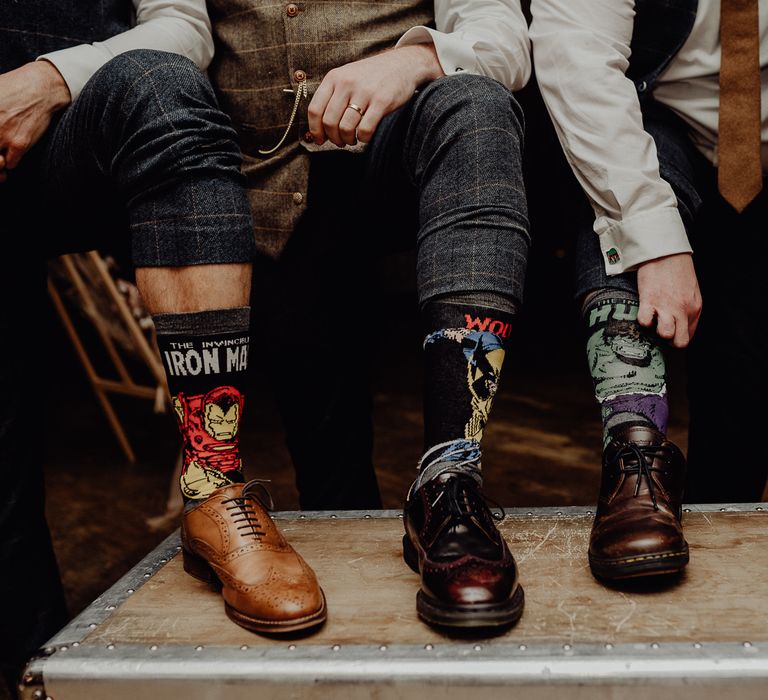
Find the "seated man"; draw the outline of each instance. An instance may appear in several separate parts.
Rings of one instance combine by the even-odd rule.
[[[261,264],[271,288],[258,291],[261,304],[254,323],[275,329],[266,366],[283,368],[274,374],[283,394],[291,450],[316,468],[314,477],[298,475],[304,505],[314,492],[306,483],[313,477],[321,490],[329,479],[345,492],[359,476],[334,464],[365,426],[358,413],[359,381],[376,340],[376,321],[365,306],[367,262],[374,250],[394,247],[406,239],[417,247],[417,283],[423,326],[425,370],[424,454],[405,506],[405,559],[423,577],[416,608],[425,621],[440,626],[506,626],[518,620],[524,604],[513,559],[481,494],[480,442],[498,384],[505,351],[521,298],[529,244],[528,223],[521,170],[522,114],[509,90],[521,87],[529,76],[527,28],[517,0],[489,3],[443,0],[433,3],[437,29],[426,28],[433,8],[426,2],[352,4],[340,2],[277,5],[249,0],[212,0],[210,9],[219,51],[211,73],[225,110],[232,115],[245,152],[244,167],[260,247],[277,260]]]
[[[760,433],[765,423],[767,337],[761,320],[766,277],[763,272],[767,191],[763,185],[768,159],[768,100],[766,95],[768,56],[768,14],[758,14],[758,3],[634,0],[596,2],[551,0],[533,3],[532,35],[538,80],[566,155],[594,209],[594,229],[579,241],[578,291],[589,330],[588,357],[603,417],[605,446],[602,487],[589,550],[593,573],[611,579],[681,571],[688,562],[688,549],[680,526],[684,457],[666,438],[668,416],[664,354],[666,346],[685,347],[696,329],[701,303],[687,232],[696,245],[696,271],[701,279],[707,307],[689,355],[691,412],[690,457],[686,496],[691,502],[760,500],[768,468],[752,437]]]
[[[45,355],[40,329],[45,279],[44,257],[129,240],[139,288],[154,317],[185,444],[184,494],[193,504],[202,502],[230,537],[232,549],[259,550],[252,544],[257,538],[268,551],[276,575],[270,589],[251,593],[262,607],[269,601],[269,628],[325,619],[322,597],[312,574],[279,535],[263,513],[258,527],[255,522],[258,503],[243,486],[237,447],[237,424],[242,410],[249,335],[248,299],[253,249],[251,216],[240,173],[240,152],[228,118],[219,110],[212,89],[201,71],[211,59],[212,45],[204,0],[143,0],[70,3],[65,14],[55,2],[0,4],[0,206],[4,246],[0,284],[2,289],[0,379],[0,470],[3,486],[0,508],[0,662],[7,677],[65,621],[64,603],[43,509],[40,433]],[[282,582],[286,575],[304,586],[309,608],[296,612],[294,595],[287,609]],[[264,567],[250,555],[241,557],[241,567],[253,573]],[[253,601],[243,595],[229,607],[247,608]],[[191,507],[184,518],[192,519],[199,510]],[[204,501],[218,487],[216,502]],[[134,8],[138,24],[131,29]]]

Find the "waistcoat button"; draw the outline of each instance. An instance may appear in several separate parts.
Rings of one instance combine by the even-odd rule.
[[[302,203],[304,198],[301,192],[295,192],[292,197],[294,204],[298,205]]]
[[[308,143],[314,142],[314,138],[311,132],[312,131],[306,131],[303,136],[303,140]]]
[[[292,3],[287,5],[286,9],[286,13],[288,17],[294,17],[298,15],[299,11],[299,7],[296,4]]]
[[[302,70],[296,70],[294,73],[294,78],[296,82],[300,82],[306,79],[306,73]]]

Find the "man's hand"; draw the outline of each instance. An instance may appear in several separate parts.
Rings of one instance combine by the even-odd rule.
[[[444,74],[432,44],[417,44],[393,49],[374,56],[339,67],[326,74],[311,101],[308,110],[310,130],[318,146],[328,139],[337,146],[354,145],[358,139],[363,142],[370,141],[381,119],[402,106],[411,98],[418,87]],[[352,108],[350,104],[359,108],[363,114]]]
[[[62,76],[54,66],[47,61],[42,60],[26,64],[17,69],[0,75],[0,184],[7,179],[8,172],[17,166],[23,156],[39,139],[47,128],[55,111],[68,105],[71,100],[69,90]]]
[[[638,286],[640,298],[638,316],[638,322],[644,326],[652,326],[655,316],[657,320],[656,330],[659,336],[666,339],[671,339],[674,346],[680,348],[687,346],[695,331],[701,311],[702,301],[691,255],[686,253],[673,255],[649,261],[638,267]]]

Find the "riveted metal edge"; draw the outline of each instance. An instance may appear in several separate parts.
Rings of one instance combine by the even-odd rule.
[[[178,529],[164,540],[125,575],[86,608],[46,644],[46,648],[60,649],[60,647],[82,642],[90,632],[116,612],[122,604],[129,598],[180,551],[180,535]]]
[[[357,520],[364,519],[369,520],[398,518],[402,516],[402,510],[391,510],[305,511],[279,511],[272,513],[272,517],[277,520],[326,520],[330,519],[347,520]],[[528,508],[524,507],[503,508],[508,517],[520,518],[527,517],[559,517],[594,516],[595,505],[584,506],[560,506]],[[768,503],[755,502],[751,503],[691,504],[684,505],[686,512],[762,512],[768,514]]]
[[[394,645],[294,644],[282,646],[227,647],[217,646],[115,644],[112,649],[91,645],[79,647],[67,661],[62,657],[49,659],[45,674],[56,680],[92,678],[101,679],[170,678],[244,683],[260,680],[278,682],[282,678],[301,683],[338,680],[374,683],[395,676],[399,680],[499,681],[511,683],[533,681],[573,681],[630,683],[673,679],[718,680],[723,678],[768,680],[768,643],[663,643],[602,645],[598,644],[546,644],[534,645],[486,642],[460,643],[447,641],[422,645]]]
[[[111,587],[96,599],[51,639],[46,644],[28,663],[24,671],[19,689],[23,699],[35,700],[34,692],[44,688],[44,680],[48,663],[57,654],[67,653],[69,657],[82,655],[84,648],[80,646],[84,639],[95,629],[118,610],[121,604],[131,596],[180,551],[180,535],[178,530],[170,535]],[[24,678],[34,679],[34,683],[23,684]]]

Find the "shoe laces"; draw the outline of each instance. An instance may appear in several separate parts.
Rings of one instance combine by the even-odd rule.
[[[451,516],[460,517],[473,514],[473,508],[470,502],[464,480],[458,477],[467,475],[460,473],[453,474],[449,472],[443,472],[451,474],[447,481],[444,488],[430,505],[434,508],[440,500],[447,496],[448,511]],[[506,512],[502,506],[478,489],[477,493],[485,509],[495,521],[500,522],[506,518]],[[496,507],[498,511],[492,510],[488,505]]]
[[[426,483],[433,482],[447,475],[444,485],[431,505],[435,507],[439,501],[447,496],[448,500],[448,512],[452,519],[474,514],[464,479],[471,479],[476,488],[475,492],[480,498],[483,505],[493,519],[500,522],[506,515],[503,507],[481,492],[482,478],[480,470],[481,454],[479,442],[475,440],[457,439],[432,446],[423,456],[418,467],[419,473],[409,491],[408,498]],[[489,504],[499,509],[495,512],[486,506]]]
[[[423,484],[433,480],[443,473],[448,472],[465,475],[471,478],[477,483],[478,487],[482,484],[481,470],[481,454],[479,442],[472,440],[458,439],[436,445],[429,449],[423,456],[418,466],[418,475],[411,488],[411,492],[418,490]]]
[[[269,480],[254,479],[245,484],[240,496],[228,498],[222,501],[236,526],[238,531],[246,531],[241,534],[258,540],[266,534],[255,509],[253,499],[255,499],[268,510],[274,509],[274,503],[271,495],[264,484],[269,483]]]
[[[657,459],[662,459],[668,456],[670,448],[663,445],[638,445],[634,443],[626,443],[621,445],[611,461],[612,465],[618,463],[620,471],[625,475],[637,475],[633,497],[638,497],[641,488],[643,477],[645,477],[654,510],[659,511],[655,490],[656,490],[652,476],[653,473],[666,473],[665,469],[654,467],[653,462]]]

